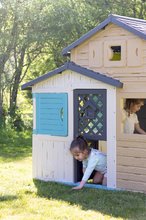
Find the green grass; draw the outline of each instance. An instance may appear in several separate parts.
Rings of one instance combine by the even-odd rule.
[[[72,191],[70,186],[60,185],[62,184],[48,182],[48,183],[37,180],[32,180],[32,176],[31,172],[32,168],[31,147],[31,134],[28,132],[22,133],[18,133],[10,131],[1,131],[0,148],[0,219],[9,220],[50,220],[113,220],[117,219],[119,220],[123,219],[134,220],[146,220],[146,195],[139,193],[116,191],[107,191],[95,189],[85,188],[79,191]]]

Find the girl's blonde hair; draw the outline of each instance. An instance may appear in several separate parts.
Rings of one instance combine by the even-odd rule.
[[[137,104],[135,105],[142,103],[144,104],[144,99],[126,99],[124,107],[125,110],[129,110],[132,103],[133,104]]]

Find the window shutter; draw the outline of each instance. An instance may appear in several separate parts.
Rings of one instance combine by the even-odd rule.
[[[136,66],[141,66],[142,64],[142,43],[141,39],[131,39],[127,41],[127,66],[131,67]]]
[[[68,98],[66,93],[42,93],[38,94],[39,93],[35,94],[36,100],[36,128],[34,132],[37,134],[46,134],[54,136],[67,136],[68,132],[68,128],[67,124],[68,124],[67,120],[68,116],[67,115],[67,104]]]
[[[89,44],[89,67],[100,67],[102,66],[103,58],[103,43],[100,41],[91,41]]]

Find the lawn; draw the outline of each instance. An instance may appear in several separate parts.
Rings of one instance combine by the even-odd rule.
[[[18,133],[10,131],[1,131],[0,144],[0,219],[9,220],[16,220],[14,219],[23,220],[74,220],[112,220],[116,219],[121,220],[121,219],[136,220],[146,220],[146,195],[139,193],[116,191],[108,191],[96,189],[85,188],[79,191],[72,191],[70,186],[60,185],[62,184],[48,182],[48,183],[37,180],[32,180],[31,168],[32,164],[31,149],[31,132],[22,133]]]

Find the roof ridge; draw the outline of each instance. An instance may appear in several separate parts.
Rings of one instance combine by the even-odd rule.
[[[109,17],[111,15],[116,18],[119,18],[131,20],[135,20],[139,22],[144,22],[145,24],[146,20],[132,17],[125,16],[114,14],[110,14]]]

